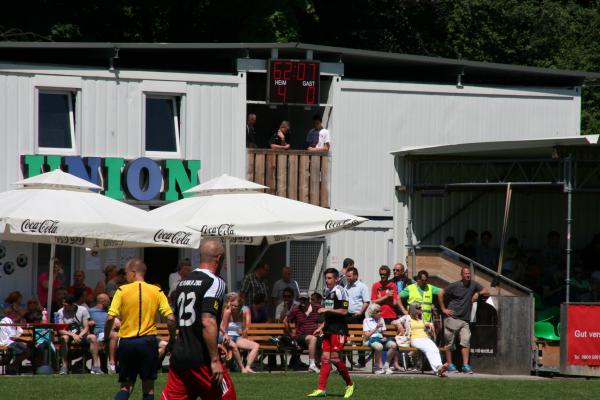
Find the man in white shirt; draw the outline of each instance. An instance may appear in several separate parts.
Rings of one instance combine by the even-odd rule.
[[[345,288],[348,293],[349,298],[348,315],[346,316],[348,324],[362,324],[365,317],[365,312],[370,303],[371,294],[369,288],[358,278],[358,270],[353,266],[347,268],[345,275],[346,275],[346,284]],[[360,351],[357,365],[352,360],[352,354],[350,354],[350,361],[355,368],[364,368],[366,361],[366,355],[364,351]]]
[[[68,353],[71,343],[79,345],[87,349],[90,343],[88,340],[90,315],[88,309],[81,306],[76,303],[76,298],[72,295],[68,295],[63,302],[63,307],[57,313],[58,323],[65,324],[66,328],[59,331],[61,347],[60,351],[63,364],[60,370],[60,375],[68,374]],[[100,369],[92,368],[92,373],[97,374],[101,373]]]
[[[294,291],[290,287],[286,287],[283,291],[283,296],[282,294],[283,301],[276,307],[275,314],[275,321],[279,322],[283,321],[286,316],[293,306],[299,304],[299,302],[294,300]]]
[[[168,295],[170,296],[175,290],[179,282],[187,276],[192,270],[192,265],[190,259],[186,258],[181,260],[177,268],[177,270],[169,275],[169,291]]]
[[[7,372],[10,374],[18,372],[18,369],[22,363],[30,354],[27,344],[18,340],[23,332],[22,328],[17,326],[8,326],[8,325],[17,323],[20,318],[19,313],[15,310],[9,309],[5,317],[0,322],[0,346],[7,346],[15,355],[14,360],[8,365]]]
[[[330,132],[322,126],[322,119],[321,115],[317,114],[313,118],[313,122],[314,128],[310,130],[307,136],[306,142],[307,146],[307,150],[313,152],[317,152],[328,153],[330,149]]]

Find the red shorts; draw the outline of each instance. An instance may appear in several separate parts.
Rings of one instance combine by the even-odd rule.
[[[236,392],[232,381],[227,369],[223,365],[223,379],[219,385],[215,384],[212,380],[212,374],[209,366],[203,366],[198,368],[188,369],[170,367],[165,387],[160,398],[162,400],[182,400],[195,399],[199,397],[203,400],[236,400]]]
[[[346,340],[346,336],[338,334],[325,334],[322,340],[322,352],[338,352],[343,350]]]

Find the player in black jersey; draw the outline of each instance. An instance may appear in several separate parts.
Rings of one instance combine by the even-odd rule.
[[[344,397],[346,400],[352,396],[354,389],[354,385],[350,377],[346,366],[344,362],[340,360],[339,352],[343,350],[348,332],[346,318],[348,306],[348,293],[343,287],[337,284],[339,274],[337,270],[333,268],[328,268],[324,273],[324,277],[325,283],[323,307],[318,310],[319,314],[323,314],[324,321],[314,333],[315,336],[323,335],[322,346],[321,367],[319,377],[319,388],[307,395],[307,397],[325,397],[327,381],[331,368],[331,364],[335,365],[339,372],[347,384]]]
[[[167,383],[160,400],[184,400],[200,398],[204,400],[236,400],[235,388],[229,374],[220,360],[217,342],[222,308],[226,290],[225,282],[218,276],[224,259],[224,249],[220,241],[212,239],[203,242],[200,248],[200,265],[179,283],[174,293],[175,304],[175,317],[180,331],[173,346]]]

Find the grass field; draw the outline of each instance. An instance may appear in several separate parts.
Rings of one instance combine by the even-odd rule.
[[[471,399],[484,400],[500,399],[504,400],[535,399],[553,400],[560,399],[600,399],[600,380],[568,379],[525,380],[507,379],[479,379],[475,377],[450,377],[445,379],[395,375],[390,377],[354,376],[357,387],[353,399],[411,399],[443,400],[452,399],[467,400]],[[115,376],[82,375],[54,376],[12,376],[0,377],[0,399],[25,400],[107,400],[112,399],[117,388],[117,380]],[[317,375],[302,373],[274,374],[263,374],[251,375],[232,374],[240,400],[279,400],[303,399],[306,393],[315,388],[317,383]],[[344,386],[340,377],[336,374],[332,374],[328,389],[329,397],[342,398]],[[160,374],[157,383],[157,400],[166,380],[166,374]],[[142,399],[138,387],[131,399]]]

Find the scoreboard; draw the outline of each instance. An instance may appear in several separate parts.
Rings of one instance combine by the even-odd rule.
[[[305,105],[303,106],[318,106],[319,102],[320,74],[320,65],[318,61],[308,60],[299,60],[271,59],[269,62],[267,88],[267,103],[272,104]]]

